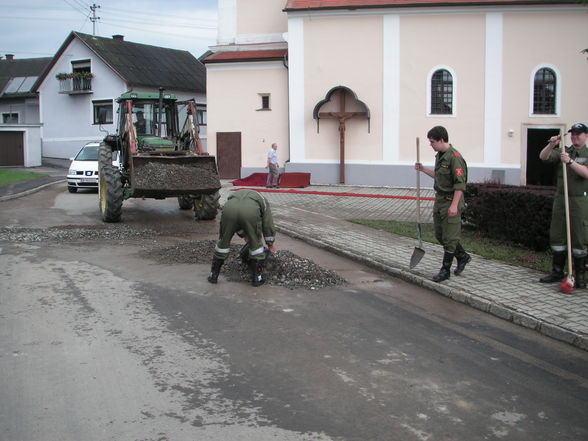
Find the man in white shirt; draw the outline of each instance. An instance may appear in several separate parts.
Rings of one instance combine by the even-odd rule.
[[[277,150],[278,146],[277,143],[273,143],[268,153],[267,158],[267,163],[265,168],[269,168],[269,171],[266,183],[266,188],[278,188],[279,168]]]

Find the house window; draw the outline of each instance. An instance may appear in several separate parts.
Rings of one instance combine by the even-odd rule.
[[[207,124],[207,113],[205,109],[197,109],[197,121],[198,125],[202,126]]]
[[[2,123],[5,124],[18,124],[19,120],[18,115],[18,113],[2,113]]]
[[[93,102],[93,124],[113,124],[113,100],[98,100]]]
[[[447,70],[443,69],[439,69],[432,74],[430,88],[431,86],[430,95],[430,114],[453,114],[453,90],[454,92],[453,78],[452,74]]]
[[[89,59],[85,60],[79,60],[73,61],[71,62],[72,66],[72,73],[91,72],[91,64]]]
[[[271,110],[270,105],[270,94],[259,94],[259,95],[261,99],[261,108],[257,109],[260,110]]]
[[[541,68],[535,73],[533,85],[533,114],[556,114],[556,74],[552,69],[546,68]]]

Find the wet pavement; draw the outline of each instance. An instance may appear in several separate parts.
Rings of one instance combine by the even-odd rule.
[[[561,293],[557,284],[547,285],[538,281],[543,274],[537,271],[502,263],[474,255],[463,274],[439,284],[430,280],[440,267],[443,251],[441,245],[422,243],[426,254],[414,269],[409,269],[410,259],[417,243],[413,240],[345,221],[352,218],[409,221],[415,221],[415,190],[410,188],[374,187],[335,185],[314,185],[303,189],[271,189],[248,187],[262,191],[271,203],[277,230],[316,246],[357,260],[392,275],[424,287],[459,302],[588,351],[588,290],[574,290],[568,295]],[[0,201],[29,194],[53,183],[65,181],[66,170],[47,166],[15,170],[44,173],[49,176],[34,180],[0,187]],[[433,190],[421,190],[421,223],[432,223]],[[224,181],[221,191],[221,204],[235,187],[228,181]],[[275,244],[279,249],[279,236]]]

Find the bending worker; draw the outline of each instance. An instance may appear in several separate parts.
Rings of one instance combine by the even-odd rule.
[[[458,275],[462,273],[467,263],[471,262],[471,257],[463,248],[460,243],[461,231],[461,215],[465,205],[463,194],[466,188],[467,178],[467,165],[465,160],[461,155],[448,141],[448,131],[443,126],[437,126],[428,131],[427,137],[431,146],[436,153],[435,169],[430,169],[417,162],[414,169],[424,173],[434,179],[434,187],[436,194],[433,213],[435,235],[437,239],[444,247],[444,253],[442,266],[438,274],[433,277],[433,281],[440,282],[450,278],[450,271],[454,257],[458,260],[454,274]]]
[[[217,283],[220,270],[230,251],[230,243],[235,232],[249,244],[249,265],[251,272],[251,282],[253,286],[259,286],[264,283],[263,270],[265,263],[265,250],[263,240],[267,244],[268,250],[271,254],[275,253],[274,243],[275,239],[275,231],[272,214],[268,201],[258,192],[251,190],[238,190],[230,195],[222,210],[219,239],[215,248],[211,270],[207,280],[211,283]]]
[[[567,168],[570,220],[570,231],[576,288],[586,288],[585,275],[585,262],[587,254],[588,236],[586,232],[586,221],[588,217],[588,149],[586,143],[588,136],[588,127],[582,123],[576,123],[570,129],[572,146],[566,148],[559,135],[551,137],[545,148],[541,151],[539,156],[541,160],[560,165],[557,169],[557,189],[554,197],[550,230],[550,244],[553,255],[552,272],[548,275],[541,278],[539,282],[548,283],[560,282],[565,276],[564,272],[567,247],[566,221],[565,216],[563,173],[561,163],[565,163]]]

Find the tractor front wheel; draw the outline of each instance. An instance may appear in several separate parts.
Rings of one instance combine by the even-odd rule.
[[[99,171],[104,167],[112,165],[112,161],[113,155],[111,146],[101,141],[99,148]]]
[[[123,191],[120,170],[111,165],[109,166],[102,166],[99,175],[99,206],[103,222],[119,222],[121,218],[123,198]]]
[[[194,206],[195,220],[211,220],[215,219],[218,213],[220,206],[219,202],[220,196],[218,191],[212,194],[200,195],[194,199]]]
[[[187,210],[193,208],[194,200],[192,197],[184,195],[177,197],[178,201],[179,207],[182,210]]]

